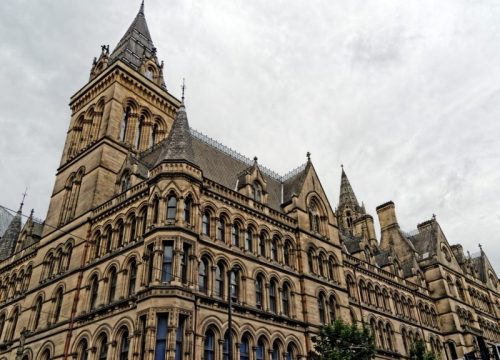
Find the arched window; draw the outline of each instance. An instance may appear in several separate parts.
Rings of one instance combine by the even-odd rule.
[[[136,231],[137,223],[136,216],[133,214],[132,214],[129,221],[130,223],[130,229],[129,238],[129,242],[131,242],[135,241],[137,233],[136,235]]]
[[[13,313],[10,320],[10,330],[5,339],[6,341],[10,341],[13,340],[15,334],[17,334],[16,330],[19,314],[19,308],[16,308]]]
[[[271,259],[274,261],[278,261],[278,242],[276,237],[273,237],[272,241],[271,242]]]
[[[103,333],[100,337],[98,344],[98,360],[107,360],[108,346],[107,336],[104,334]]]
[[[127,170],[122,176],[120,180],[120,186],[121,192],[123,192],[127,191],[130,187],[131,183],[129,182],[131,181],[130,176],[130,174]]]
[[[265,257],[266,255],[266,246],[265,241],[266,243],[266,237],[264,232],[263,231],[260,235],[259,240],[259,255]]]
[[[141,140],[144,126],[145,118],[142,114],[137,123],[137,125],[135,133],[135,137],[134,142],[136,149],[141,149]]]
[[[282,311],[283,315],[288,316],[290,316],[290,287],[288,283],[284,283],[282,289],[281,301],[282,303]]]
[[[73,246],[72,244],[68,244],[66,247],[64,270],[65,271],[67,271],[69,268],[71,260],[73,248]],[[31,268],[30,268],[27,273],[27,277],[28,279],[31,275]],[[29,272],[29,277],[28,275]],[[27,290],[27,287],[26,288]]]
[[[242,339],[240,343],[240,360],[249,360],[250,358],[250,343],[249,336],[245,334]]]
[[[334,296],[330,296],[328,304],[329,318],[330,323],[332,323],[335,321],[336,317],[336,302]]]
[[[233,301],[237,301],[239,300],[240,292],[240,271],[235,269],[235,270],[231,271],[230,274],[230,282],[231,294],[230,294]]]
[[[264,360],[266,351],[265,342],[263,339],[264,338],[259,338],[258,343],[257,341],[256,356],[256,360]]]
[[[34,331],[38,329],[40,319],[42,308],[42,303],[43,305],[42,299],[40,296],[35,303],[34,312],[33,329]],[[0,319],[0,320],[2,323],[3,325],[3,319]],[[0,335],[1,337],[1,332]]]
[[[285,242],[283,254],[284,260],[284,264],[288,266],[291,266],[291,249],[292,247],[289,241],[288,240]]]
[[[135,294],[136,281],[137,277],[137,267],[135,259],[131,261],[129,266],[128,291],[128,295],[129,297]]]
[[[147,79],[152,80],[154,79],[154,71],[152,67],[151,66],[147,66],[149,67],[146,67],[145,72],[144,74]]]
[[[124,243],[124,238],[125,226],[123,221],[121,219],[118,224],[118,232],[117,247],[121,247]]]
[[[191,222],[191,213],[192,203],[192,199],[189,195],[184,201],[184,214],[183,218],[184,222],[190,224]]]
[[[208,275],[207,271],[208,267],[208,262],[206,258],[202,258],[202,259],[199,265],[199,278],[198,282],[199,290],[200,292],[207,293],[208,289]]]
[[[225,268],[223,263],[219,262],[216,269],[215,280],[215,295],[221,298],[223,297],[225,292],[224,289],[224,284]]]
[[[147,208],[146,206],[140,211],[141,227],[141,231],[143,232],[140,234],[144,236],[145,232],[146,234],[147,226]],[[155,215],[158,217],[158,214]],[[157,208],[158,210],[158,207]]]
[[[245,250],[252,252],[253,250],[253,232],[251,228],[248,228],[246,233]]]
[[[350,275],[347,275],[346,278],[346,282],[347,286],[348,296],[353,299],[357,298],[356,297],[355,290],[355,285],[354,281]]]
[[[309,272],[312,274],[314,274],[314,252],[312,248],[311,248],[308,250],[307,257]]]
[[[320,253],[318,257],[318,265],[319,273],[321,277],[325,277],[325,270],[324,268],[326,261],[325,255],[322,253]]]
[[[64,259],[63,250],[61,249],[60,248],[57,252],[56,256],[57,264],[56,274],[59,274],[63,272],[64,270]],[[23,277],[22,275],[21,278]]]
[[[129,349],[130,345],[129,334],[128,329],[124,328],[121,335],[119,348],[120,350],[120,355],[119,359],[122,360],[128,360],[129,358]]]
[[[49,349],[46,349],[43,353],[41,357],[41,360],[51,360],[51,354]]]
[[[177,198],[175,197],[176,196],[172,194],[168,196],[167,201],[167,220],[175,220],[176,216],[177,208]]]
[[[129,120],[131,109],[130,107],[127,107],[124,113],[122,120],[120,124],[120,139],[122,142],[126,142],[126,136]]]
[[[108,299],[108,303],[112,303],[115,299],[117,284],[117,273],[115,268],[114,267],[110,269],[109,276],[109,280]]]
[[[77,355],[76,359],[79,360],[88,360],[88,343],[86,339],[82,339],[79,344],[77,348]]]
[[[217,226],[216,239],[221,241],[224,242],[225,240],[225,220],[223,216],[220,216],[217,220]]]
[[[318,298],[318,308],[319,320],[321,324],[325,324],[326,323],[325,304],[325,295],[322,293],[321,292]]]
[[[232,246],[239,247],[240,241],[240,227],[238,223],[234,223],[232,226],[231,242]]]
[[[336,272],[335,274],[336,268],[336,264],[334,259],[333,256],[331,256],[329,257],[328,266],[328,271],[329,279],[335,281],[336,281]]]
[[[155,123],[152,128],[151,132],[150,145],[151,146],[155,145],[157,143],[159,127],[157,123]]]
[[[95,310],[97,305],[98,293],[98,286],[99,288],[98,280],[96,275],[95,275],[91,278],[90,283],[90,289],[89,306],[90,310]]]
[[[100,232],[97,232],[97,233],[94,240],[94,259],[99,257],[101,254],[102,241],[102,237]]]
[[[269,287],[269,310],[274,313],[278,312],[277,311],[277,285],[275,279],[271,280]]]
[[[298,358],[298,353],[296,345],[295,345],[292,343],[290,343],[287,348],[286,359],[287,360],[294,360]]]
[[[263,298],[264,281],[262,275],[259,274],[256,279],[255,283],[256,299],[256,304],[257,308],[262,309],[263,309],[263,302],[264,296]]]
[[[172,241],[171,241],[164,242],[163,248],[162,279],[162,283],[166,283],[171,281],[173,276],[173,243]]]
[[[205,334],[204,343],[204,360],[215,360],[215,337],[214,332],[210,329],[208,329]]]
[[[281,360],[281,356],[280,345],[277,340],[273,343],[272,354],[272,360]]]
[[[253,197],[255,201],[260,202],[261,202],[262,198],[262,187],[259,182],[255,181],[253,184]]]
[[[63,289],[59,288],[55,296],[54,303],[53,322],[54,324],[58,322],[59,321],[62,307],[63,297]]]
[[[204,211],[202,217],[202,234],[208,236],[210,236],[210,215],[208,211]]]
[[[112,230],[111,226],[108,226],[106,231],[105,232],[106,241],[105,248],[105,252],[106,254],[111,252],[112,246]]]
[[[152,208],[153,213],[152,220],[154,224],[157,224],[159,219],[159,197],[157,196],[155,196],[153,200],[153,210]],[[145,217],[144,220],[142,221],[145,221]]]
[[[387,342],[386,340],[388,350],[394,350],[393,333],[389,323],[387,323],[386,326]]]

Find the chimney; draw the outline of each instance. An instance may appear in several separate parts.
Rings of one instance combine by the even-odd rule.
[[[396,216],[395,211],[395,207],[394,202],[390,201],[378,206],[376,209],[378,215],[380,226],[382,231],[389,228],[394,226],[399,227]]]

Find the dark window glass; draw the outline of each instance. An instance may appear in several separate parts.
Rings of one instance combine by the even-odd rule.
[[[33,326],[33,330],[35,330],[38,328],[39,324],[40,317],[42,308],[42,300],[43,299],[39,298],[36,303],[35,308],[35,313]],[[0,338],[1,336],[1,329],[3,326],[4,319],[3,316],[0,320]]]
[[[275,342],[273,346],[272,353],[272,360],[281,360],[280,357],[280,352],[279,345]]]
[[[271,256],[272,260],[277,261],[278,261],[278,248],[277,239],[275,238],[273,238],[271,242]]]
[[[91,281],[90,290],[90,310],[94,310],[95,309],[97,305],[98,293],[98,280],[96,276],[94,276]]]
[[[120,344],[120,360],[128,360],[129,358],[129,349],[130,345],[129,334],[127,330],[124,330],[121,337]]]
[[[233,301],[237,301],[239,297],[239,272],[237,271],[231,271],[230,275],[231,287],[231,296]]]
[[[148,257],[147,264],[147,268],[148,274],[147,272],[148,277],[147,278],[149,283],[153,282],[153,277],[154,257],[154,244],[149,244],[147,247],[147,253]]]
[[[199,279],[198,283],[200,292],[207,293],[208,287],[208,281],[207,270],[208,266],[207,259],[203,258],[199,266]]]
[[[59,320],[62,307],[63,298],[63,294],[62,289],[59,289],[56,295],[55,301],[55,305],[53,319],[54,323],[57,323]]]
[[[99,355],[98,359],[101,360],[106,360],[107,358],[108,348],[108,344],[106,335],[102,335],[99,344]]]
[[[156,196],[153,201],[153,219],[152,219],[154,224],[156,224],[158,222],[159,218],[159,198]]]
[[[259,255],[264,256],[266,255],[265,243],[266,239],[264,234],[262,233],[259,238]]]
[[[321,293],[318,299],[318,305],[319,317],[320,323],[324,324],[325,322],[325,301],[323,293],[322,295]]]
[[[291,315],[290,314],[290,292],[289,285],[285,283],[283,286],[282,293],[282,313],[287,316]]]
[[[209,236],[210,234],[210,216],[208,212],[204,212],[202,218],[202,231],[203,235],[205,235]]]
[[[284,250],[284,261],[285,265],[290,266],[290,244],[288,241],[285,243]]]
[[[274,313],[276,313],[277,308],[276,299],[276,291],[277,291],[276,287],[276,283],[273,279],[270,283],[269,290],[269,303],[270,311]]]
[[[170,195],[168,198],[167,203],[167,219],[169,220],[173,220],[176,218],[177,206],[177,199],[174,195]]]
[[[125,223],[121,222],[120,223],[118,226],[118,240],[117,247],[121,247],[123,245],[124,241],[124,231],[125,229],[124,224]]]
[[[231,242],[233,246],[239,247],[240,237],[240,228],[238,224],[233,224],[232,229],[232,233]]]
[[[184,206],[184,220],[186,223],[190,223],[191,221],[191,209],[192,201],[190,197],[189,197],[185,199]]]
[[[167,343],[168,327],[168,316],[165,314],[161,314],[157,316],[156,342],[155,351],[155,360],[165,360],[167,348],[166,347]]]
[[[131,242],[135,241],[136,235],[136,230],[137,224],[136,217],[134,216],[132,216],[130,220],[130,229],[129,242]]]
[[[204,345],[204,360],[215,360],[215,338],[214,334],[212,330],[208,330],[205,334]]]
[[[217,220],[217,231],[216,236],[217,240],[224,241],[225,241],[225,219],[222,217]]]
[[[223,350],[223,360],[228,360],[229,358],[229,350],[230,352],[229,345],[229,337],[227,331],[224,337]]]
[[[111,272],[110,270],[109,280],[109,284],[108,303],[110,303],[114,301],[115,299],[117,283],[117,276],[116,269],[114,268],[112,268]]]
[[[249,360],[250,358],[250,349],[249,340],[247,336],[244,336],[240,344],[240,360]]]
[[[260,339],[258,340],[256,351],[256,360],[264,360],[265,354],[265,347],[264,342]]]
[[[188,275],[189,257],[191,250],[191,245],[185,243],[183,246],[183,254],[181,260],[181,274],[183,284],[188,282]]]
[[[183,354],[183,350],[184,344],[183,346],[184,338],[184,328],[186,320],[186,316],[179,316],[179,322],[176,333],[176,343],[175,356],[175,360],[181,360],[184,358]]]
[[[313,252],[311,248],[308,252],[307,256],[308,262],[309,271],[310,273],[314,273],[313,258]]]
[[[170,282],[172,279],[173,271],[172,267],[173,257],[173,243],[167,241],[164,245],[163,257],[162,276],[162,282]]]
[[[130,263],[129,270],[129,278],[128,291],[128,295],[131,296],[135,294],[135,290],[137,275],[137,266],[135,260],[134,260]]]
[[[260,309],[264,308],[263,307],[263,280],[262,276],[258,275],[257,278],[255,285],[256,287],[256,306]]]
[[[146,356],[145,353],[146,345],[147,325],[147,319],[146,315],[142,315],[139,320],[140,324],[140,330],[141,332],[140,337],[141,335],[140,342],[140,360],[144,360]]]
[[[215,290],[216,297],[217,296],[222,298],[224,295],[224,265],[221,263],[219,263],[216,269]]]
[[[245,248],[247,251],[253,251],[253,231],[250,229],[248,229],[246,233],[246,237]]]

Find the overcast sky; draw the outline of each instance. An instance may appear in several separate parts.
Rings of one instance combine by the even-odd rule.
[[[394,200],[401,229],[409,231],[435,214],[450,243],[461,243],[473,253],[478,251],[478,242],[482,245],[500,274],[500,46],[500,1],[428,0],[384,1],[349,0],[253,0],[146,0],[146,17],[160,59],[165,60],[165,76],[168,90],[178,97],[183,76],[187,83],[187,110],[191,126],[249,157],[258,156],[260,163],[282,174],[304,162],[308,150],[333,207],[338,203],[340,164],[344,166],[358,198],[376,218],[375,207],[389,200]],[[101,44],[115,46],[137,13],[140,0],[0,0],[0,187],[0,204],[17,209],[25,186],[29,187],[25,211],[33,207],[38,218],[45,217],[70,118],[68,99],[87,82],[93,57],[99,55]]]

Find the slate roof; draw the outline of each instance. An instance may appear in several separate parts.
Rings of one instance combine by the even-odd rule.
[[[189,125],[184,105],[179,110],[169,135],[165,140],[158,144],[152,149],[145,152],[138,159],[151,169],[165,159],[170,160],[186,160],[199,167],[202,171],[204,177],[232,190],[236,190],[239,175],[246,170],[253,164],[253,160],[246,158],[223,146],[212,141],[205,136],[192,129],[188,132]],[[276,210],[282,212],[281,204],[285,203],[291,199],[291,194],[299,192],[308,170],[308,166],[304,164],[288,175],[281,176],[263,168],[259,168],[266,184],[268,196],[267,205]]]
[[[6,210],[4,208],[0,207],[0,238],[3,236],[8,227],[12,220],[14,216],[12,215]]]
[[[3,260],[11,256],[14,252],[21,230],[22,222],[21,218],[22,212],[22,205],[21,207],[14,217],[10,223],[3,236],[0,240],[0,260]]]
[[[426,227],[421,229],[414,235],[407,237],[414,246],[416,251],[421,255],[428,253],[430,257],[436,254],[437,242],[437,235],[435,230],[431,227]]]

